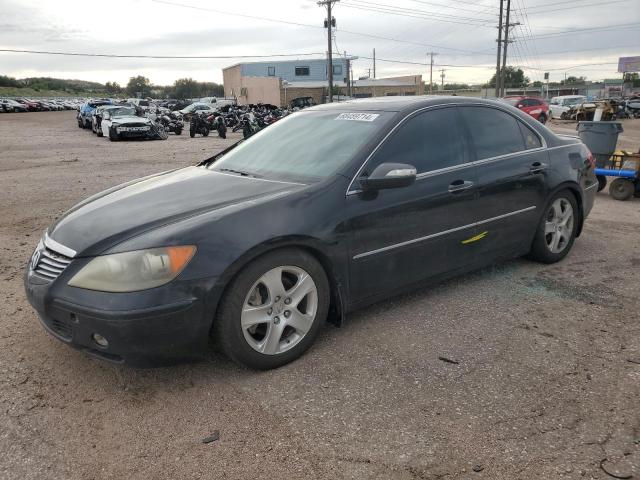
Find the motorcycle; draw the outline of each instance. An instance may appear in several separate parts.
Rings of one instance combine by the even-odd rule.
[[[164,113],[158,116],[158,122],[163,126],[166,131],[171,132],[176,134],[174,135],[181,135],[184,125],[181,116],[178,112],[171,112],[169,113]]]
[[[208,116],[206,120],[208,124],[210,130],[216,130],[218,133],[220,138],[226,139],[227,127],[223,115],[216,113]]]
[[[210,131],[209,126],[206,120],[205,116],[206,114],[199,113],[195,113],[191,116],[190,125],[190,137],[194,138],[196,134],[200,134],[204,137],[208,136]]]

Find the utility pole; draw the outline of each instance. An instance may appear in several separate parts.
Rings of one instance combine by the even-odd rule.
[[[325,22],[325,26],[327,29],[327,38],[328,42],[327,61],[328,85],[328,98],[330,104],[333,100],[333,74],[332,51],[332,27],[335,26],[335,20],[332,16],[332,5],[340,0],[322,0],[318,2],[319,6],[327,6],[327,19]]]
[[[503,28],[503,4],[504,0],[500,0],[499,24],[498,29],[498,38],[497,42],[498,46],[497,51],[497,60],[495,82],[495,96],[499,98],[500,90],[501,66],[500,62],[501,60],[502,32]]]
[[[375,48],[373,48],[373,77],[375,80],[376,76],[376,55]]]
[[[446,71],[445,69],[441,69],[441,75],[440,73],[441,79],[441,86],[444,91],[444,85],[445,71]]]
[[[504,40],[502,68],[501,91],[501,96],[504,96],[506,87],[505,83],[506,81],[506,70],[507,52],[508,44],[514,42],[511,40],[509,40],[509,29],[514,26],[520,25],[519,21],[515,23],[510,23],[510,8],[511,0],[507,0],[506,21],[504,27]]]
[[[430,71],[429,92],[430,96],[433,92],[432,93],[433,80],[432,82],[433,76],[434,56],[438,54],[434,52],[429,52],[430,58]]]

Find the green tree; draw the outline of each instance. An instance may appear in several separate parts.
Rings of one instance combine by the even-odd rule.
[[[516,69],[513,67],[509,66],[505,68],[505,87],[508,88],[524,87],[529,85],[530,79],[524,75],[524,71],[520,68]],[[489,82],[489,87],[495,87],[496,83],[496,75],[494,74]]]
[[[471,87],[467,84],[463,83],[446,83],[448,84],[444,84],[444,89],[447,90],[455,90],[468,89]]]
[[[20,87],[22,86],[18,80],[12,77],[9,77],[4,75],[0,75],[0,87]]]
[[[105,89],[107,93],[113,94],[117,94],[122,92],[122,87],[116,82],[106,82],[105,85]]]
[[[532,84],[532,86],[538,88],[542,87],[543,83],[540,81],[534,81]]]
[[[174,95],[178,98],[192,98],[200,96],[201,90],[199,83],[191,78],[183,78],[175,81],[173,86],[174,90]]]
[[[126,91],[128,95],[135,96],[139,94],[142,97],[146,97],[150,95],[152,85],[149,79],[143,76],[137,76],[135,77],[131,77],[126,87]]]
[[[582,76],[578,77],[574,76],[570,76],[560,82],[561,85],[567,85],[580,84],[585,82],[586,78],[586,77]]]

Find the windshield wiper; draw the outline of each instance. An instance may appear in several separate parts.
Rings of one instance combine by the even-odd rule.
[[[258,178],[258,175],[248,172],[240,170],[233,169],[227,168],[219,168],[218,171],[224,172],[228,172],[238,174],[238,175],[251,177]]]

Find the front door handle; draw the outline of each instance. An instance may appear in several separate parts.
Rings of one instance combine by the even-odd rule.
[[[456,180],[449,185],[448,189],[449,193],[456,193],[467,190],[473,187],[475,182],[463,180]]]
[[[540,173],[548,168],[548,165],[544,163],[538,162],[534,162],[536,163],[531,164],[530,169],[529,168],[530,173]]]

